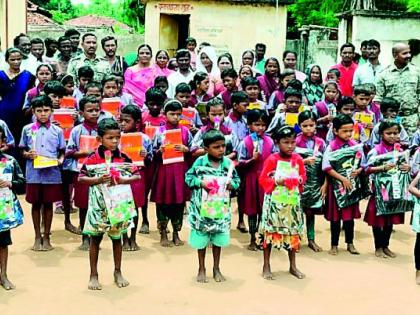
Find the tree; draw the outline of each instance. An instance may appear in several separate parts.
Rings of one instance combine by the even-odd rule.
[[[290,6],[290,10],[298,25],[298,26],[307,25],[320,25],[333,27],[338,25],[338,18],[334,17],[336,13],[342,11],[344,2],[344,0],[321,0],[323,1],[315,0],[296,0],[294,4]]]

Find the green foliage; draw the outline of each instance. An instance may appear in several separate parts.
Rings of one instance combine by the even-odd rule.
[[[418,0],[408,0],[408,5],[407,5],[409,13],[410,12],[420,12],[420,1]]]
[[[296,0],[294,4],[290,6],[290,10],[298,25],[298,26],[314,24],[312,25],[320,25],[334,27],[338,25],[338,18],[335,17],[335,14],[342,11],[344,0],[321,0],[323,1],[315,0]]]

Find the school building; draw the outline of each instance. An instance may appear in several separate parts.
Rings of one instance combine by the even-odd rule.
[[[27,17],[27,0],[0,0],[0,30],[1,46],[1,50],[4,50],[8,47],[13,47],[13,38],[20,33],[26,33]]]
[[[218,53],[229,51],[233,56],[235,65],[239,65],[241,53],[245,50],[253,48],[257,42],[265,43],[267,47],[267,56],[276,56],[280,57],[285,48],[286,42],[287,18],[287,10],[286,5],[293,3],[293,0],[217,0],[188,1],[180,0],[142,0],[146,4],[145,13],[145,42],[149,44],[153,50],[166,49],[172,56],[177,49],[185,46],[185,41],[188,36],[196,38],[198,44],[205,41],[211,43],[216,49]]]

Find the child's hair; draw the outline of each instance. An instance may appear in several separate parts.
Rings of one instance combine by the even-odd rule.
[[[166,102],[164,106],[164,112],[165,114],[170,111],[176,111],[181,110],[182,112],[182,105],[179,101],[175,100],[170,100]]]
[[[223,134],[219,131],[214,129],[211,129],[209,130],[203,134],[202,139],[204,147],[208,147],[207,148],[213,143],[217,141],[221,141],[221,140],[225,141],[225,138]]]
[[[303,90],[303,87],[302,82],[296,79],[293,79],[288,82],[287,88],[292,88],[296,90],[301,91]]]
[[[78,78],[83,77],[91,79],[93,79],[94,75],[94,73],[93,69],[89,66],[83,66],[78,69]]]
[[[364,84],[360,84],[362,85],[358,85],[354,86],[354,93],[353,91],[354,96],[361,95],[369,95],[371,94],[371,90]]]
[[[88,89],[93,88],[98,88],[102,94],[103,89],[102,85],[98,82],[93,81],[86,84],[85,89],[85,91],[88,91]]]
[[[337,82],[330,80],[326,82],[324,86],[324,89],[323,90],[325,91],[329,85],[334,85],[334,86],[337,90],[337,91],[339,90],[339,86],[338,86]]]
[[[371,83],[366,83],[364,84],[366,88],[366,89],[370,90],[370,94],[371,94],[375,93],[376,95],[376,88],[375,84]]]
[[[130,115],[133,119],[135,121],[141,121],[142,117],[142,114],[140,109],[138,106],[130,104],[126,106],[121,109],[121,114],[125,114]]]
[[[201,82],[208,78],[208,74],[204,72],[198,72],[194,75],[193,80],[190,81],[189,84],[190,85],[192,90],[198,89],[197,88]]]
[[[264,122],[267,126],[269,122],[269,118],[266,112],[266,111],[261,110],[257,109],[253,109],[255,110],[251,110],[247,111],[247,124],[250,125],[253,123],[260,121]]]
[[[0,134],[1,134],[0,138],[2,141],[6,140],[7,137],[6,136],[4,128],[1,126],[0,127]]]
[[[380,107],[381,112],[385,114],[388,109],[393,109],[398,112],[400,107],[399,103],[394,98],[388,97],[384,97],[382,100]]]
[[[53,72],[53,70],[50,64],[43,63],[39,65],[38,66],[36,69],[36,75],[37,75],[41,68],[44,67],[48,68],[48,69],[52,74]]]
[[[236,91],[231,94],[231,104],[238,104],[242,102],[248,102],[248,98],[247,94],[243,91]]]
[[[108,75],[104,76],[104,77],[101,82],[102,87],[108,82],[112,82],[112,81],[116,83],[116,85],[118,85],[117,78],[113,75]]]
[[[353,119],[348,115],[340,114],[334,118],[332,122],[333,122],[333,130],[334,128],[337,132],[343,125],[352,124],[353,126],[354,122]]]
[[[230,77],[235,79],[238,78],[238,73],[232,68],[230,69],[226,69],[221,72],[221,79],[224,79],[226,77]]]
[[[55,80],[51,80],[46,83],[43,90],[45,95],[54,94],[60,97],[63,97],[66,93],[66,91],[64,85],[60,82]]]
[[[166,99],[166,95],[165,94],[161,89],[154,87],[152,87],[146,91],[145,96],[146,103],[153,102],[161,106],[163,105]]]
[[[51,99],[47,96],[45,95],[41,95],[43,96],[40,96],[33,98],[30,104],[31,108],[34,109],[40,107],[48,107],[53,108],[53,104]]]
[[[299,90],[295,89],[292,87],[288,87],[285,92],[284,97],[285,102],[289,97],[290,97],[294,96],[300,98],[298,99],[302,99],[302,92]]]
[[[317,118],[317,117],[315,113],[311,111],[307,110],[303,111],[298,115],[298,123],[299,125],[305,121],[308,120],[313,120],[316,124]]]
[[[241,82],[242,89],[244,90],[247,88],[245,87],[256,85],[260,88],[260,85],[258,79],[254,77],[246,77],[242,79]]]
[[[190,93],[192,92],[192,88],[189,84],[182,82],[177,85],[175,89],[175,95],[177,95],[179,93]]]
[[[285,77],[292,75],[295,75],[295,71],[292,69],[286,68],[288,69],[285,69],[281,72],[279,78],[281,82]]]
[[[380,123],[378,131],[381,136],[385,130],[391,128],[395,126],[397,126],[399,132],[401,132],[401,125],[398,123],[394,121],[385,120]]]
[[[206,107],[206,113],[208,114],[210,111],[211,107],[222,106],[224,109],[224,104],[222,99],[218,97],[214,97],[209,101],[207,102]]]
[[[108,130],[120,130],[120,128],[117,122],[112,118],[105,118],[101,120],[98,125],[98,132],[97,130],[98,136],[103,137]]]
[[[328,70],[327,74],[328,76],[328,73],[332,73],[336,75],[337,79],[340,78],[340,73],[338,69],[333,68],[333,69]]]
[[[159,83],[166,83],[167,87],[169,85],[168,80],[166,76],[157,76],[154,81],[154,86],[155,86]]]
[[[336,110],[340,112],[344,105],[353,104],[354,106],[354,101],[351,97],[343,96],[343,97],[339,99],[337,106],[336,104]]]
[[[271,136],[274,141],[278,141],[285,138],[292,137],[296,137],[296,133],[293,127],[289,126],[280,126],[282,127],[277,127],[273,132]]]
[[[79,110],[83,112],[87,103],[90,103],[99,104],[99,100],[96,97],[92,96],[84,96],[79,102]]]
[[[186,40],[186,44],[192,43],[193,44],[197,45],[196,39],[192,37],[188,37]]]
[[[58,78],[58,79],[63,85],[64,86],[69,83],[72,82],[74,83],[74,79],[72,75],[68,74],[63,74],[63,75]]]

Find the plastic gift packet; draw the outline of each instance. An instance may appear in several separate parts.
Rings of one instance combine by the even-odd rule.
[[[207,176],[202,177],[206,180],[210,182],[211,189],[208,193],[205,189],[202,189],[202,193],[200,215],[203,217],[214,219],[221,219],[227,216],[229,212],[229,194],[226,190],[227,177],[215,176]]]

